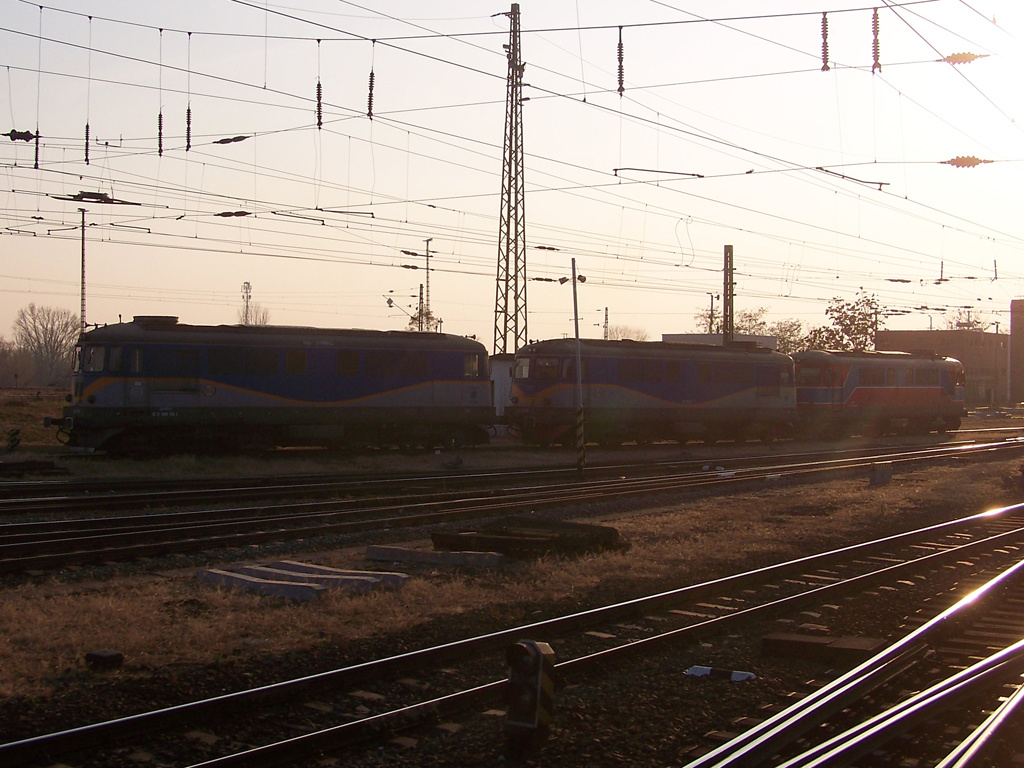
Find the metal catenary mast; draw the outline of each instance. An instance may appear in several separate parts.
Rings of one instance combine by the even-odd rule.
[[[494,339],[493,354],[513,353],[527,342],[527,323],[523,145],[522,122],[522,78],[525,65],[521,62],[519,4],[513,3],[509,15],[511,20],[510,41],[506,48],[508,59],[507,97],[498,253]]]

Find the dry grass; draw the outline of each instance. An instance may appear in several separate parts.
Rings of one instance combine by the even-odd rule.
[[[13,429],[19,430],[21,442],[18,450],[57,450],[60,446],[56,438],[56,430],[42,427],[45,415],[60,419],[64,402],[64,391],[27,389],[0,389],[0,438],[6,439],[8,432]],[[0,442],[0,451],[6,447],[6,442]]]
[[[188,573],[140,577],[93,585],[51,585],[19,588],[0,595],[0,696],[46,693],[66,672],[80,668],[85,652],[108,647],[124,652],[131,669],[202,663],[313,648],[321,643],[342,643],[414,629],[430,620],[478,611],[493,618],[495,629],[527,622],[538,605],[583,602],[609,595],[637,594],[697,582],[722,573],[832,547],[878,528],[911,528],[1013,501],[1001,484],[1002,475],[1016,475],[1018,461],[927,469],[900,476],[889,486],[870,487],[865,478],[790,488],[768,488],[739,495],[662,506],[642,512],[603,514],[633,544],[631,551],[606,553],[570,560],[547,558],[518,569],[473,575],[443,573],[416,577],[401,590],[358,596],[330,591],[313,603],[293,603],[200,585]],[[363,567],[359,551],[318,552],[310,558],[328,564]]]

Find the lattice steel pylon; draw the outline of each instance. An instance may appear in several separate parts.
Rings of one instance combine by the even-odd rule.
[[[519,4],[513,3],[509,15],[511,20],[510,41],[506,47],[508,59],[507,96],[498,252],[494,342],[493,354],[514,353],[527,342],[525,212],[522,113],[522,81],[524,66],[520,54],[520,27]]]

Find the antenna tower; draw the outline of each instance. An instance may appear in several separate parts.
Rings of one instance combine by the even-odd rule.
[[[494,343],[493,354],[514,353],[527,342],[524,168],[523,163],[522,106],[522,78],[525,65],[521,61],[519,3],[513,3],[509,15],[511,20],[510,41],[505,47],[508,60],[507,96],[498,252]]]
[[[243,311],[242,324],[248,326],[250,323],[250,308],[252,288],[251,283],[246,280],[242,285]]]

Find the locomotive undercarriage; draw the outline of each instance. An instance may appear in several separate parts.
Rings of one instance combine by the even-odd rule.
[[[215,415],[181,412],[170,423],[154,424],[152,414],[118,412],[114,414],[76,413],[65,420],[69,447],[123,454],[149,454],[180,451],[212,453],[258,451],[282,447],[319,447],[337,450],[360,450],[374,448],[428,449],[487,443],[489,436],[485,426],[474,423],[470,414],[463,420],[441,421],[411,421],[337,420],[331,421],[326,414],[318,414],[318,421],[310,418],[284,420],[237,411]]]

